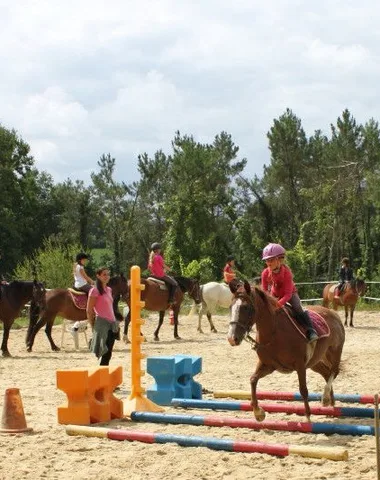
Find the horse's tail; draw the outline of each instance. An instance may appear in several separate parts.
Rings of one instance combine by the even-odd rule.
[[[188,314],[189,317],[197,315],[196,314],[196,305],[198,305],[194,302],[196,301],[194,301],[191,306],[191,308]]]
[[[34,326],[37,322],[39,318],[41,309],[39,305],[33,300],[30,302],[29,317],[30,325],[32,325]]]

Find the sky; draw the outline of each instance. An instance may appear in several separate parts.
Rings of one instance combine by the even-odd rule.
[[[51,174],[56,183],[70,178],[89,182],[91,173],[99,170],[97,163],[102,154],[110,153],[116,160],[116,178],[127,183],[138,180],[137,156],[145,152],[152,156],[161,149],[168,154],[176,131],[193,136],[198,142],[209,143],[222,131],[228,132],[240,148],[238,159],[247,158],[245,175],[262,177],[264,164],[270,164],[267,134],[273,123],[288,107],[299,117],[308,137],[318,128],[329,136],[331,126],[347,107],[360,124],[380,116],[380,1],[322,0],[317,1],[277,0],[138,0],[75,0],[0,0],[0,125],[14,130],[30,145],[37,168]]]

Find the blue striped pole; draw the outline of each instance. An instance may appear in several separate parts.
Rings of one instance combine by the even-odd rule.
[[[221,401],[209,400],[199,400],[174,398],[171,402],[172,406],[176,407],[198,409],[227,410],[233,410],[252,411],[252,405],[248,402]],[[311,414],[318,415],[323,415],[337,417],[351,417],[374,418],[374,408],[348,407],[332,407],[312,406],[310,408]],[[290,414],[305,415],[305,409],[304,405],[274,404],[270,404],[260,403],[260,406],[264,411],[274,413],[285,413]]]
[[[329,434],[349,435],[353,436],[370,435],[374,435],[374,427],[362,425],[313,423],[305,422],[273,421],[267,421],[259,422],[253,419],[249,418],[224,417],[172,414],[167,414],[144,412],[132,412],[130,417],[132,421],[141,422],[194,425],[199,426],[227,427],[236,428],[247,428],[257,430],[265,429],[269,430],[286,431],[296,431],[304,433]]]

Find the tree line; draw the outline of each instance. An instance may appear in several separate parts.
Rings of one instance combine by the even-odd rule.
[[[261,251],[268,242],[279,242],[289,251],[288,260],[298,282],[336,278],[341,256],[348,256],[357,274],[365,278],[374,280],[379,278],[380,199],[379,182],[380,152],[380,132],[378,122],[372,119],[360,125],[348,110],[343,111],[327,134],[318,129],[309,138],[299,118],[288,108],[279,118],[275,119],[267,134],[270,162],[264,167],[262,176],[249,177],[245,172],[247,160],[239,156],[239,149],[228,132],[218,133],[210,144],[198,143],[193,136],[175,132],[170,153],[159,150],[152,156],[145,154],[138,156],[139,180],[131,183],[115,178],[116,159],[109,153],[102,155],[94,165],[90,185],[71,178],[56,184],[50,174],[36,168],[29,146],[16,131],[0,126],[0,180],[1,188],[0,217],[0,243],[2,271],[10,276],[23,271],[20,267],[41,270],[41,256],[46,249],[57,249],[71,262],[74,249],[79,248],[89,251],[103,249],[104,255],[96,260],[108,265],[115,271],[128,271],[131,265],[139,265],[145,270],[150,244],[156,240],[163,244],[166,260],[177,273],[198,274],[203,281],[222,279],[221,270],[228,254],[235,254],[239,271],[249,279],[259,275],[262,269]]]

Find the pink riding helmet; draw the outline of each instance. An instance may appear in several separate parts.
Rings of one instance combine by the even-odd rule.
[[[280,244],[270,243],[263,250],[262,256],[262,260],[266,260],[272,258],[285,255],[286,251]]]

